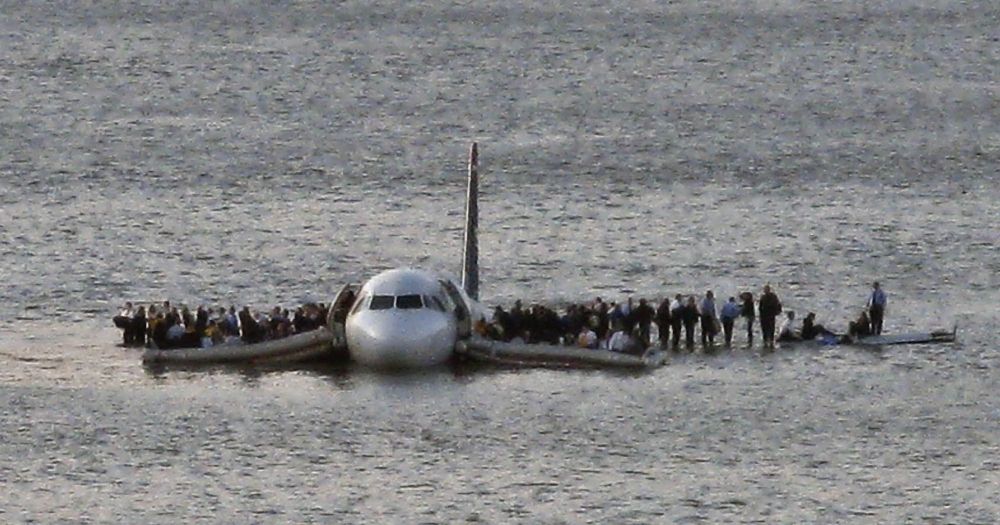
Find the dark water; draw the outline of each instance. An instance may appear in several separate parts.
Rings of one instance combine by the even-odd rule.
[[[1000,368],[994,334],[1000,319],[1000,33],[1000,8],[994,2],[805,2],[459,3],[134,3],[0,2],[0,392],[4,438],[0,443],[0,517],[6,522],[524,522],[993,523],[1000,514]],[[483,294],[487,303],[697,293],[711,287],[724,297],[771,282],[787,305],[840,329],[863,303],[869,281],[879,278],[890,292],[888,331],[960,326],[958,345],[761,353],[759,348],[681,357],[651,374],[537,370],[452,369],[389,377],[352,368],[144,370],[136,353],[118,348],[108,318],[123,300],[266,306],[329,299],[340,285],[401,264],[459,271],[465,155],[471,140],[481,141],[483,167],[482,240]]]

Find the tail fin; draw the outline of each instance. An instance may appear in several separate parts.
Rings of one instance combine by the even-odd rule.
[[[474,300],[478,300],[479,284],[478,249],[478,152],[477,143],[473,142],[471,146],[468,173],[468,184],[463,262],[462,285],[468,296]]]

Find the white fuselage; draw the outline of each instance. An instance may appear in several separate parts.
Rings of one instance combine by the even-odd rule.
[[[345,327],[348,350],[353,360],[364,365],[382,368],[413,368],[439,365],[450,359],[460,336],[467,334],[468,316],[471,301],[450,280],[422,270],[398,269],[384,272],[374,277],[363,286],[347,317]],[[466,312],[464,316],[459,312],[462,308]]]

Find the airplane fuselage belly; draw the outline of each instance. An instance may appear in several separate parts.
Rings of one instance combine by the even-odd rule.
[[[457,337],[457,325],[453,318],[442,312],[426,309],[408,311],[394,309],[381,311],[363,311],[349,318],[346,327],[348,351],[354,361],[367,366],[386,368],[413,368],[434,366],[446,362],[453,354]]]

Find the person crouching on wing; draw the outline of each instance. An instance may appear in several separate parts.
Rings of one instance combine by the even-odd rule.
[[[829,338],[836,340],[837,336],[836,334],[826,329],[823,325],[815,323],[816,314],[810,311],[803,320],[802,327],[801,336],[803,340],[815,340],[817,337],[825,340]]]
[[[849,328],[848,335],[852,338],[866,337],[872,335],[871,325],[867,311],[862,311],[859,316],[858,319],[849,323]]]
[[[632,333],[624,330],[615,332],[609,340],[608,349],[612,351],[633,355],[642,355],[647,346],[643,344],[642,337],[637,328]]]
[[[588,326],[584,325],[581,330],[577,339],[577,346],[581,348],[594,349],[598,349],[598,339],[596,333]]]
[[[795,317],[794,311],[788,311],[779,331],[777,341],[782,342],[801,341],[802,339],[798,332],[794,329]]]

